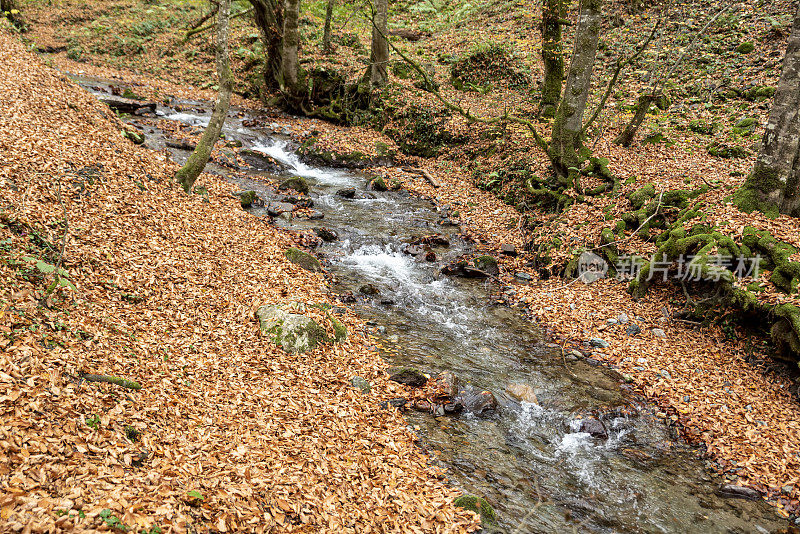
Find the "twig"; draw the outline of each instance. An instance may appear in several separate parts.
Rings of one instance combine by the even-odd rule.
[[[659,213],[664,192],[664,189],[662,189],[659,195],[656,207],[654,212],[642,222],[638,228],[631,233],[631,235],[625,237],[587,250],[592,251],[601,249],[607,246],[613,245],[624,242],[631,238],[635,235],[653,218]]]
[[[188,41],[192,37],[197,34],[204,32],[215,27],[215,23],[211,23],[201,27],[187,31],[187,32],[184,38],[184,42]],[[255,9],[251,7],[229,16],[229,20],[246,15]]]
[[[81,373],[78,377],[89,382],[93,382],[108,383],[131,389],[137,390],[141,389],[142,386],[137,382],[123,378],[106,375],[85,374]]]
[[[62,239],[62,246],[55,267],[55,274],[56,284],[60,279],[60,271],[66,247],[69,229],[67,209],[62,197],[61,190],[61,184],[60,177],[56,175],[57,191],[57,198],[62,208],[64,223],[64,233]]]

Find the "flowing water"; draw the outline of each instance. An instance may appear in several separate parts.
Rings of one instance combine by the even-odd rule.
[[[724,481],[709,475],[696,451],[677,442],[672,432],[645,406],[639,406],[621,390],[619,375],[581,360],[569,362],[542,340],[538,328],[519,311],[497,304],[497,290],[484,281],[447,277],[439,273],[441,265],[470,250],[470,244],[459,238],[459,231],[433,203],[402,191],[380,193],[366,190],[366,178],[358,172],[305,165],[294,153],[290,143],[272,130],[243,126],[242,114],[231,114],[225,129],[226,139],[239,139],[245,147],[273,158],[285,166],[280,176],[298,175],[308,180],[315,209],[324,213],[324,219],[275,218],[276,223],[297,231],[322,226],[335,230],[340,238],[315,250],[336,277],[335,291],[357,293],[363,284],[373,284],[379,293],[359,298],[356,308],[391,349],[384,352],[391,365],[412,366],[432,374],[450,370],[465,384],[495,392],[500,407],[493,415],[439,415],[409,411],[406,417],[435,461],[447,470],[450,482],[462,492],[483,495],[495,507],[503,532],[538,533],[561,532],[721,532],[776,532],[788,526],[766,503],[718,497],[714,492]],[[403,247],[414,238],[435,233],[448,237],[451,246],[434,248],[438,261],[430,262],[404,254]],[[608,428],[609,439],[597,439],[580,430],[579,415],[598,414]],[[208,121],[208,112],[192,114],[159,107],[161,117],[201,127]],[[518,402],[504,391],[512,383],[530,385],[540,403]],[[252,171],[253,179],[230,178],[246,189],[254,189],[264,198],[274,194],[257,178],[265,173]],[[149,146],[162,149],[163,137],[154,126],[145,126]],[[357,189],[355,199],[341,198],[335,191],[350,187]],[[176,160],[186,159],[188,151],[172,150]],[[98,91],[97,80],[77,80]],[[265,210],[256,208],[253,215],[266,216]],[[216,167],[211,170],[225,175],[224,169]]]

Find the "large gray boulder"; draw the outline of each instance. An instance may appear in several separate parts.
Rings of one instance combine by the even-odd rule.
[[[275,305],[266,305],[259,308],[255,313],[259,321],[259,326],[261,330],[271,336],[273,342],[281,347],[287,352],[300,353],[312,350],[321,343],[328,339],[324,329],[308,316],[287,311],[284,307]]]

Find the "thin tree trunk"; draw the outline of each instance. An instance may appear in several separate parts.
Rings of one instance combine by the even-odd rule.
[[[562,42],[562,21],[565,15],[564,10],[563,0],[543,0],[543,8],[541,28],[542,40],[542,56],[544,67],[544,75],[541,104],[544,114],[552,117],[561,95],[561,89],[564,76],[564,64]]]
[[[388,80],[387,68],[389,57],[389,48],[387,40],[388,32],[388,0],[376,0],[374,15],[374,26],[372,30],[371,59],[371,64],[370,81],[373,86],[379,86],[385,84]]]
[[[326,54],[330,54],[332,51],[331,38],[331,27],[332,23],[333,9],[335,5],[335,0],[328,0],[327,2],[323,36],[323,52]]]
[[[774,212],[776,207],[782,213],[794,216],[800,216],[800,132],[800,6],[799,6],[789,38],[782,71],[764,135],[760,152],[751,174],[737,196],[737,202],[742,210],[749,212],[755,209],[767,212]]]
[[[564,91],[553,123],[550,156],[557,174],[565,186],[572,186],[577,169],[585,158],[583,140],[583,118],[589,94],[599,38],[602,4],[602,0],[583,0],[580,12],[574,47]]]
[[[297,91],[299,70],[298,61],[299,37],[299,20],[300,0],[285,0],[284,5],[283,36],[281,55],[281,90],[294,95]]]
[[[630,146],[653,103],[656,98],[651,94],[646,94],[638,96],[636,111],[634,115],[621,134],[615,139],[615,143],[624,147]]]
[[[283,5],[281,0],[251,0],[254,10],[254,18],[260,32],[264,46],[266,62],[264,75],[266,87],[276,89],[280,86],[281,66],[281,47],[283,31]]]
[[[214,146],[219,138],[228,110],[232,91],[233,81],[229,65],[229,57],[228,44],[230,0],[220,0],[217,21],[218,26],[217,37],[216,55],[219,89],[211,119],[195,149],[185,164],[176,174],[176,179],[183,187],[185,191],[189,192],[197,178],[207,164]]]

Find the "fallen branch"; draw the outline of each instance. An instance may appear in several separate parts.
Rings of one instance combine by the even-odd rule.
[[[441,183],[434,177],[425,169],[421,168],[405,167],[401,169],[406,172],[411,173],[422,175],[435,189],[441,187]]]
[[[80,378],[89,382],[97,382],[108,383],[131,389],[137,390],[141,389],[142,386],[137,382],[123,378],[106,375],[80,374]]]
[[[186,42],[191,38],[197,34],[204,32],[215,27],[215,23],[211,23],[204,26],[187,31],[183,41]],[[251,7],[229,16],[229,20],[246,15],[255,9]]]

